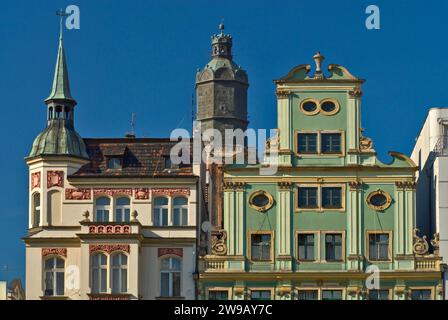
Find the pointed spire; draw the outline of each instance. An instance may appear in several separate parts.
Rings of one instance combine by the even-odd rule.
[[[63,33],[62,18],[66,14],[62,11],[57,13],[60,17],[60,28],[59,45],[57,58],[54,77],[51,92],[49,96],[45,101],[54,100],[56,99],[61,100],[70,100],[76,102],[71,95],[69,82],[69,78],[65,55],[63,44]]]

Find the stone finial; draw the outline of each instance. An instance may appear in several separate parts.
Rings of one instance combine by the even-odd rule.
[[[314,78],[317,79],[323,79],[324,77],[322,71],[322,63],[325,58],[319,51],[313,56],[313,60],[315,61],[316,67]]]
[[[88,210],[87,210],[81,215],[85,218],[84,219],[83,221],[86,222],[90,222],[89,215],[90,217],[90,214]]]
[[[138,218],[138,212],[135,210],[131,213],[132,219],[131,223],[132,222],[138,222],[137,216]]]

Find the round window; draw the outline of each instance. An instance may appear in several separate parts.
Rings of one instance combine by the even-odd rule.
[[[249,205],[254,209],[260,212],[264,212],[268,210],[272,207],[273,203],[273,199],[272,197],[269,193],[265,191],[260,190],[253,193],[252,194],[249,199]]]
[[[303,101],[302,108],[305,113],[313,114],[316,113],[317,109],[317,104],[313,101],[305,101],[304,103]]]
[[[321,108],[324,112],[328,113],[331,113],[335,111],[336,110],[336,106],[334,102],[330,101],[326,101],[321,104]]]
[[[368,196],[366,200],[369,207],[376,211],[383,211],[388,208],[391,204],[392,200],[391,196],[386,192],[382,190],[376,190],[378,191],[371,192]]]

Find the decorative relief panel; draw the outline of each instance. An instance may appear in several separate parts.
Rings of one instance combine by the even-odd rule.
[[[54,187],[59,187],[63,188],[64,186],[64,172],[62,171],[47,171],[47,187],[48,189]]]
[[[102,189],[93,189],[93,192],[94,196],[101,195],[114,196],[118,194],[132,196],[133,189],[120,189],[108,188],[104,188]]]
[[[65,199],[68,200],[90,200],[91,198],[91,189],[75,189],[69,188],[65,190]]]
[[[67,249],[65,248],[42,248],[42,257],[45,257],[51,255],[56,255],[64,257],[67,257]]]
[[[181,257],[183,257],[183,249],[181,248],[158,248],[158,257],[160,257],[166,255],[175,255]]]
[[[121,251],[129,253],[130,251],[130,245],[118,244],[95,245],[92,244],[90,245],[89,246],[89,252],[92,253],[94,252],[101,251],[105,252],[109,254],[116,251]]]
[[[151,191],[153,195],[164,195],[168,196],[179,195],[189,196],[190,194],[190,189],[188,188],[152,188]]]
[[[93,226],[89,226],[89,233],[94,234],[129,234],[131,231],[131,227],[128,225],[106,225],[108,226],[100,225],[91,225]]]
[[[31,190],[35,189],[36,188],[40,188],[41,186],[41,174],[40,172],[36,172],[31,174]]]
[[[140,200],[148,200],[149,198],[149,189],[147,188],[137,188],[139,189],[134,189],[134,193],[135,199]]]

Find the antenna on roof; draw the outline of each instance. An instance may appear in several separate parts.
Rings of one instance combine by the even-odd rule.
[[[131,130],[130,132],[126,133],[125,137],[128,138],[134,138],[136,137],[135,132],[136,114],[132,112],[130,124]]]

